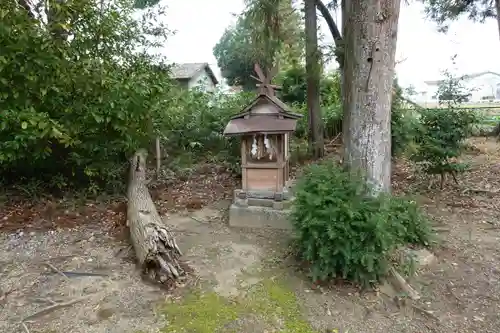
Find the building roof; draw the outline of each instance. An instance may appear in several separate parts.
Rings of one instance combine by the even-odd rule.
[[[281,112],[279,112],[287,118],[296,119],[303,117],[301,114],[294,113],[292,109],[278,98],[275,96],[270,96],[266,94],[259,94],[254,100],[250,102],[248,106],[240,113],[232,117],[232,119],[241,118],[250,113],[251,109],[263,100],[270,102],[276,106]]]
[[[500,78],[500,74],[495,72],[489,71],[484,71],[482,72],[481,72],[469,74],[462,76],[463,79],[468,80],[468,79],[472,79],[483,76],[484,75],[490,74],[492,75],[499,76]],[[438,85],[444,81],[445,80],[432,80],[430,81],[424,81],[425,84],[430,85]]]
[[[296,119],[285,119],[271,118],[267,116],[255,116],[247,119],[242,118],[232,119],[228,124],[224,132],[224,135],[237,135],[257,133],[266,133],[268,134],[292,132],[296,130]]]
[[[203,70],[207,72],[210,77],[215,85],[219,83],[208,63],[182,63],[180,64],[174,64],[171,69],[172,77],[177,80],[188,80],[196,76],[199,72],[203,71]]]
[[[284,103],[276,97],[261,93],[240,113],[231,118],[224,131],[224,135],[232,136],[233,135],[237,135],[257,133],[283,133],[296,131],[296,120],[302,117],[302,115],[291,112],[292,110]],[[256,105],[263,103],[274,104],[279,112],[275,113],[251,114],[252,110]],[[276,116],[282,116],[281,119]]]

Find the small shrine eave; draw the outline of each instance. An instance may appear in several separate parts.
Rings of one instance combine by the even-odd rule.
[[[232,117],[225,129],[223,134],[227,136],[245,135],[261,133],[262,134],[274,134],[294,132],[296,128],[296,120],[302,118],[302,114],[293,113],[289,107],[275,96],[270,96],[266,94],[259,94],[242,112]],[[260,103],[268,103],[273,105],[277,108],[278,112],[264,113],[259,113],[255,114],[251,111]]]
[[[231,118],[232,119],[243,118],[244,116],[249,115],[251,111],[255,106],[263,101],[269,102],[274,105],[280,110],[279,114],[286,118],[295,119],[299,119],[303,117],[301,114],[295,113],[288,106],[275,96],[270,96],[266,94],[259,94],[255,99],[250,102],[248,106],[242,111],[236,115]]]
[[[254,116],[249,118],[239,118],[233,119],[229,122],[224,131],[224,135],[231,136],[254,134],[260,133],[265,134],[276,134],[294,132],[296,128],[296,119],[287,119],[271,118],[267,116]]]

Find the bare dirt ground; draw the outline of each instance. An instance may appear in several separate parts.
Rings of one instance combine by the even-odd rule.
[[[418,272],[411,280],[412,284],[422,294],[422,299],[411,303],[403,297],[396,300],[376,291],[362,291],[348,284],[336,283],[326,286],[316,286],[310,283],[288,255],[288,235],[278,231],[232,229],[227,227],[224,216],[228,201],[218,200],[230,193],[227,178],[207,175],[199,185],[175,185],[185,192],[188,187],[194,195],[156,195],[161,207],[185,207],[171,198],[184,197],[199,198],[184,206],[193,208],[199,201],[204,208],[190,212],[172,213],[164,219],[172,227],[185,258],[197,273],[184,287],[170,294],[142,281],[133,261],[133,253],[127,253],[127,242],[118,240],[112,233],[123,218],[123,209],[98,208],[91,214],[66,207],[63,216],[74,216],[73,222],[55,223],[59,215],[44,216],[21,214],[22,208],[4,207],[0,215],[0,226],[4,231],[0,236],[0,332],[27,332],[19,323],[21,319],[34,315],[25,324],[31,333],[88,332],[132,333],[147,332],[235,332],[242,333],[283,332],[294,333],[353,332],[444,332],[500,332],[500,253],[499,236],[500,145],[490,140],[476,139],[472,141],[476,148],[463,158],[472,163],[472,170],[461,177],[459,186],[448,182],[444,189],[428,188],[429,180],[415,174],[407,163],[400,162],[395,166],[394,191],[417,193],[420,202],[432,217],[441,240],[433,251],[437,258],[436,262]],[[96,276],[62,275],[56,271],[102,274]],[[219,195],[201,195],[204,186],[217,190]],[[88,217],[89,224],[79,225],[82,216]],[[16,220],[14,216],[25,216]]]

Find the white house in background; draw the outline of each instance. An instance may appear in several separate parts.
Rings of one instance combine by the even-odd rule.
[[[202,90],[207,92],[211,92],[215,91],[216,87],[219,82],[213,72],[209,64],[207,63],[184,63],[180,64],[174,64],[171,69],[172,76],[180,85],[189,89],[198,88]]]
[[[464,75],[462,82],[467,90],[471,92],[471,96],[468,103],[476,103],[496,101],[500,102],[500,74],[494,72],[489,71],[472,74]],[[416,96],[414,97],[418,102],[429,103],[438,103],[437,93],[439,85],[443,80],[437,80],[435,81],[426,81],[420,87],[416,87]]]

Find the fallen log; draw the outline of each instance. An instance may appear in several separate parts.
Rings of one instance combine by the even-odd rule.
[[[169,286],[179,278],[186,275],[186,271],[179,259],[182,254],[173,236],[162,222],[161,218],[156,209],[147,187],[146,176],[146,167],[147,151],[142,149],[135,153],[131,160],[130,176],[127,194],[128,201],[127,214],[127,225],[130,231],[130,237],[138,262],[146,276],[153,281]]]
[[[395,268],[391,266],[389,271],[389,275],[388,280],[397,291],[402,292],[408,297],[413,300],[419,300],[420,296],[418,292],[397,272]]]

